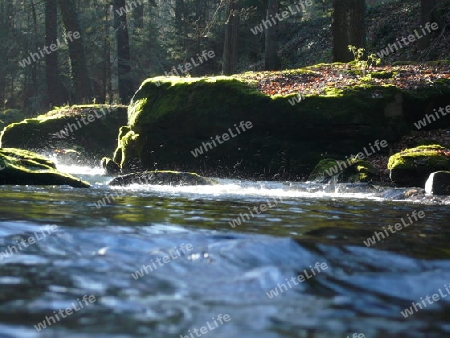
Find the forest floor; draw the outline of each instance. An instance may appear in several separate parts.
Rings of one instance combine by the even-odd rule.
[[[350,89],[354,86],[361,85],[385,86],[390,85],[406,91],[413,91],[423,87],[428,87],[441,79],[450,79],[450,61],[431,61],[424,64],[371,67],[367,70],[366,76],[362,76],[360,71],[355,65],[338,63],[334,64],[321,64],[294,70],[263,72],[249,72],[235,76],[253,83],[258,90],[269,95],[286,95],[299,93],[303,95],[317,95],[329,93],[331,89],[335,95]],[[412,147],[427,144],[438,144],[450,148],[450,129],[411,131],[411,133],[402,137],[398,143],[392,144],[389,155],[373,155],[368,161],[376,167],[381,174],[381,184],[386,185],[393,185],[389,178],[389,172],[387,166],[390,155]]]
[[[256,82],[256,88],[262,92],[269,95],[285,95],[299,93],[306,95],[316,95],[325,94],[331,87],[338,91],[348,89],[356,85],[363,85],[381,86],[392,85],[402,90],[415,90],[422,87],[429,87],[433,82],[443,78],[450,79],[450,61],[442,61],[438,62],[430,62],[426,64],[395,66],[369,67],[365,76],[361,76],[361,70],[351,63],[347,64],[340,63],[334,64],[321,64],[307,67],[295,70],[255,72],[249,72],[235,76],[237,77]]]
[[[281,65],[282,69],[303,67],[319,63],[332,63],[332,40],[331,26],[332,18],[330,16],[302,22],[297,25],[280,25],[279,35],[280,39],[280,46],[278,54],[281,58]],[[366,17],[366,52],[375,54],[388,46],[389,43],[395,43],[397,38],[407,37],[420,27],[420,1],[402,1],[369,8]],[[440,18],[439,26],[440,30],[432,34],[430,47],[422,51],[417,49],[417,43],[413,43],[385,57],[382,64],[393,64],[398,61],[410,61],[421,62],[435,60],[450,60],[450,0],[437,0],[437,6],[436,10]]]

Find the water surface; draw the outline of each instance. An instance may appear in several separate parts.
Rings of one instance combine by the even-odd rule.
[[[65,171],[77,173],[94,184],[92,189],[75,189],[68,187],[30,187],[0,186],[0,252],[4,253],[0,262],[0,337],[198,337],[351,337],[355,332],[370,337],[450,337],[450,297],[445,296],[405,318],[400,312],[428,296],[450,289],[449,208],[445,201],[427,204],[386,199],[381,191],[362,187],[342,188],[302,183],[219,180],[219,185],[207,187],[139,186],[109,188],[99,169],[60,167]],[[362,241],[414,212],[423,211],[426,217],[368,247]],[[34,326],[61,310],[79,304],[78,299],[86,306],[39,331]],[[58,230],[39,240],[35,235],[51,227]],[[313,275],[310,268],[325,262],[327,268]],[[291,280],[306,273],[313,276],[295,284]],[[33,236],[36,243],[19,248],[18,242],[27,241]],[[81,300],[88,295],[95,296],[95,302],[87,304]],[[278,290],[277,296],[269,290]]]

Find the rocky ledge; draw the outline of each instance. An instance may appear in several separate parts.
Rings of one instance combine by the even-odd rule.
[[[56,167],[55,163],[49,160],[44,157],[29,151],[12,148],[0,148],[0,185],[67,185],[78,188],[86,188],[91,187],[89,183],[81,180],[73,176],[59,172]]]

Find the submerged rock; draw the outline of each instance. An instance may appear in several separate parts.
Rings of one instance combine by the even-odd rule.
[[[88,188],[90,184],[68,174],[57,171],[55,163],[49,160],[44,157],[29,151],[11,148],[0,148],[0,185],[68,185],[73,187]]]
[[[390,177],[392,181],[401,186],[410,187],[410,186],[421,187],[423,188],[427,179],[432,172],[450,170],[450,150],[440,145],[424,145],[408,149],[393,155],[389,158],[388,168],[390,171]]]
[[[450,171],[438,171],[440,172],[435,172],[431,174],[426,182],[425,186],[425,190],[428,195],[450,195]]]
[[[202,177],[195,173],[182,172],[170,171],[146,171],[138,173],[133,173],[117,177],[110,181],[108,185],[117,186],[122,186],[134,184],[166,185],[209,185],[214,184],[213,180]]]

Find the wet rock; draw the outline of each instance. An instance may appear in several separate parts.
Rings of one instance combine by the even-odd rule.
[[[388,167],[390,171],[390,177],[392,181],[400,186],[409,187],[424,187],[427,179],[431,173],[443,170],[450,170],[450,150],[440,145],[424,145],[402,151],[393,155],[389,158]]]
[[[83,181],[71,175],[62,173],[56,170],[55,163],[49,160],[44,157],[29,151],[11,148],[0,148],[0,185],[68,185],[74,187],[86,188],[91,185],[87,182]]]
[[[134,184],[166,185],[209,185],[214,184],[213,180],[202,177],[194,173],[170,171],[145,171],[138,173],[133,173],[117,177],[110,181],[108,185],[117,186],[124,186]]]
[[[450,171],[440,171],[438,172],[431,173],[425,185],[425,190],[427,195],[450,195]]]
[[[102,167],[105,171],[106,175],[113,176],[114,176],[120,173],[120,169],[119,165],[112,160],[112,159],[105,157],[103,159],[102,157],[101,164]]]
[[[345,161],[330,159],[322,159],[316,166],[308,178],[309,181],[318,181],[324,183],[330,182],[339,183],[350,183],[367,182],[378,179],[379,175],[375,167],[367,161],[355,159],[350,159]]]

